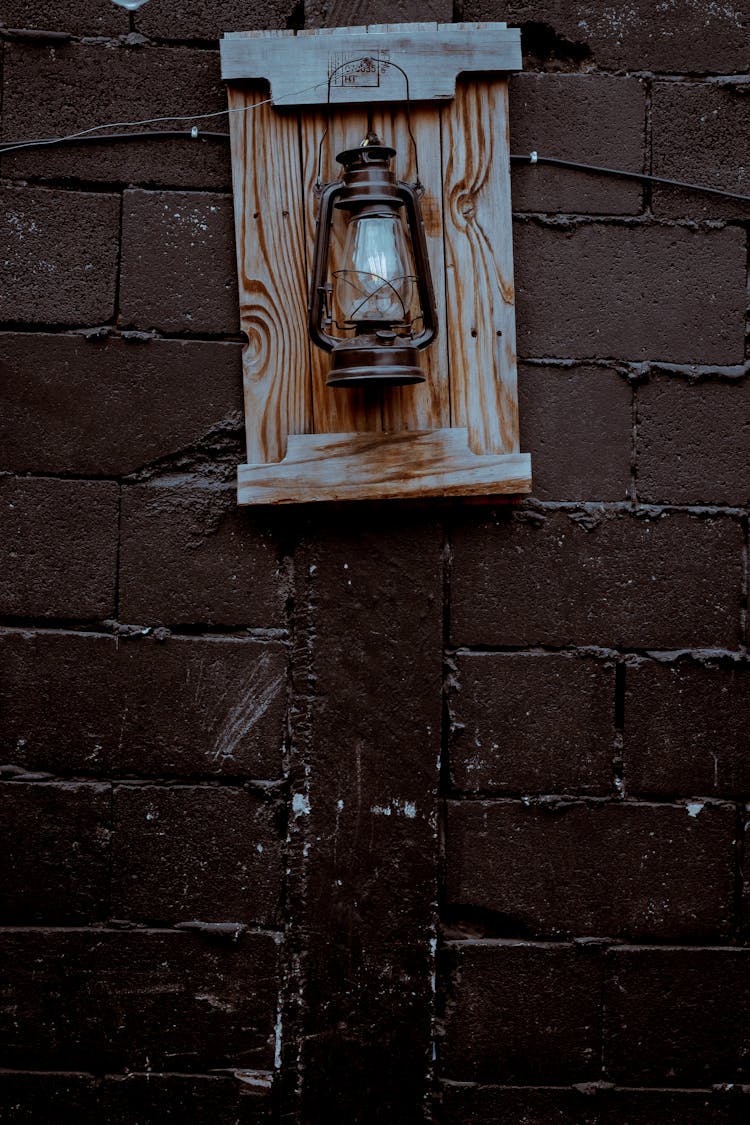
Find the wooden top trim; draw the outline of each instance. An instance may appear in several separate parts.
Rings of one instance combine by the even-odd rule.
[[[391,32],[395,27],[410,34],[426,31],[433,31],[447,28],[467,31],[508,28],[505,21],[441,23],[435,21],[392,24],[380,24],[352,25],[341,27],[292,30],[278,29],[225,32],[222,39],[263,39],[283,37],[307,37],[382,32]]]
[[[351,58],[351,66],[339,70],[330,90],[332,104],[350,104],[405,100],[404,77],[393,67],[384,65],[387,60],[399,64],[409,76],[411,98],[415,101],[449,100],[454,96],[457,75],[467,72],[502,73],[521,69],[520,31],[499,22],[485,23],[437,24],[429,23],[380,25],[295,31],[238,32],[225,35],[221,43],[222,77],[226,80],[264,80],[270,82],[272,103],[293,106],[326,104],[328,75]]]

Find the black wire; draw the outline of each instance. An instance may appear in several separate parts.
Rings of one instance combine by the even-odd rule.
[[[212,132],[200,130],[194,137],[191,131],[179,130],[159,130],[74,137],[66,137],[25,141],[0,141],[0,155],[11,150],[20,152],[31,149],[63,145],[93,144],[113,141],[118,142],[134,140],[174,139],[199,140],[203,139],[218,140],[229,140],[229,134],[222,132]]]
[[[510,161],[514,164],[540,164],[570,169],[583,172],[657,184],[716,196],[744,203],[750,203],[750,196],[731,192],[718,188],[642,173],[632,172],[551,157],[527,154],[510,154]],[[200,131],[195,136],[192,131],[160,130],[159,131],[135,132],[78,137],[66,137],[25,142],[21,141],[0,142],[0,156],[8,150],[21,151],[54,145],[72,145],[164,139],[214,140],[229,141],[229,133]]]
[[[668,186],[696,192],[710,194],[741,202],[750,203],[750,196],[730,192],[726,190],[648,174],[632,172],[576,162],[553,157],[511,154],[510,159],[512,163],[543,164],[603,175]]]

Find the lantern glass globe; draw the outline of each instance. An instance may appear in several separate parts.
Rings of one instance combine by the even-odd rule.
[[[353,215],[348,224],[341,261],[341,268],[335,271],[335,293],[340,319],[345,325],[354,327],[367,323],[398,325],[411,323],[415,286],[408,246],[400,214],[392,209],[378,214]]]

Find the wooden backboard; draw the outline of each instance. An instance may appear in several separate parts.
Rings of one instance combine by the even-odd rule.
[[[247,341],[243,362],[248,463],[239,468],[240,504],[409,496],[519,494],[530,490],[530,458],[519,452],[508,133],[507,72],[521,67],[519,31],[494,24],[407,24],[297,32],[236,33],[222,40],[222,75],[228,80],[241,322]],[[403,76],[386,62],[397,63],[409,76],[412,130],[418,146],[423,214],[439,318],[439,338],[422,354],[425,384],[372,392],[326,387],[329,359],[307,336],[307,301],[314,232],[318,145],[325,129],[329,76],[333,73],[330,126],[323,149],[323,180],[336,179],[335,152],[357,145],[367,130],[367,114],[385,142],[396,148],[395,171],[399,180],[414,181],[415,168],[408,135]]]

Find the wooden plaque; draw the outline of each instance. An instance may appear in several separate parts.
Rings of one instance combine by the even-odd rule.
[[[530,457],[519,452],[508,134],[507,71],[520,68],[519,31],[495,24],[405,24],[297,32],[232,33],[222,41],[222,74],[228,80],[241,326],[247,338],[243,366],[248,463],[238,469],[240,504],[397,497],[518,494],[531,491]],[[413,154],[407,131],[403,76],[380,60],[387,57],[410,75],[412,129],[418,146],[420,178],[425,188],[422,206],[439,320],[438,339],[421,354],[425,384],[367,392],[325,386],[330,357],[311,343],[307,333],[307,301],[315,222],[315,182],[319,143],[325,129],[328,77],[337,68],[347,79],[332,89],[333,110],[323,152],[323,180],[337,178],[336,152],[358,145],[367,130],[367,114],[386,144],[396,147],[395,170],[398,179],[414,182]]]

